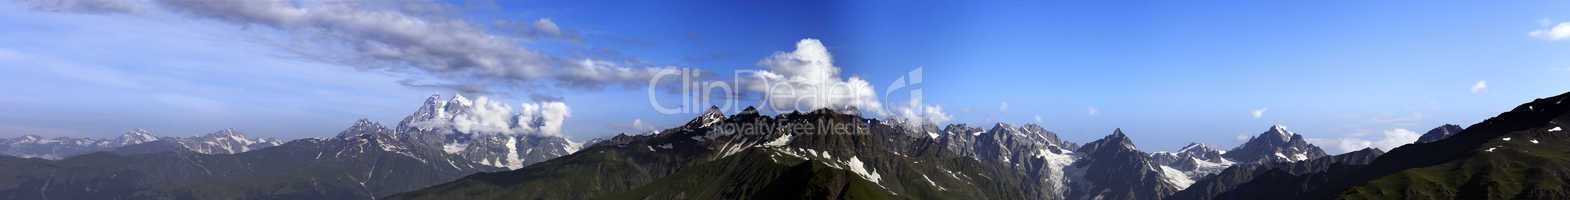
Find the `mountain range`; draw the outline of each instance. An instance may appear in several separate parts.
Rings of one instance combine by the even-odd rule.
[[[152,143],[162,146],[177,147],[204,154],[232,154],[281,145],[283,141],[272,138],[251,138],[247,135],[232,129],[225,129],[204,135],[188,137],[156,137],[151,132],[144,129],[132,129],[115,138],[91,138],[61,137],[47,138],[35,135],[25,135],[20,137],[0,139],[0,154],[25,158],[39,158],[57,160],[78,155],[102,151],[108,151],[128,146]]]
[[[471,111],[472,103],[460,96],[446,100],[434,95],[394,128],[360,119],[334,137],[301,139],[266,147],[231,130],[190,138],[159,138],[134,130],[117,139],[44,139],[35,136],[4,140],[10,144],[81,144],[50,152],[76,152],[68,154],[11,153],[0,158],[0,177],[0,199],[669,199],[1332,199],[1570,199],[1567,136],[1560,125],[1570,121],[1570,106],[1562,104],[1570,93],[1536,100],[1469,127],[1445,124],[1428,131],[1415,142],[1389,150],[1370,148],[1332,156],[1282,125],[1273,125],[1237,147],[1224,149],[1194,142],[1175,151],[1142,152],[1121,128],[1099,139],[1081,144],[1063,140],[1058,134],[1036,124],[975,126],[966,124],[922,125],[859,116],[858,112],[828,109],[765,115],[750,107],[728,116],[715,106],[682,125],[643,134],[621,134],[582,145],[554,135],[469,132],[452,126]],[[526,120],[517,120],[508,126],[532,126]]]
[[[353,123],[334,137],[298,139],[281,144],[272,139],[253,140],[231,129],[189,138],[156,138],[139,129],[113,140],[76,138],[47,139],[31,136],[8,140],[8,155],[22,155],[35,158],[0,156],[0,175],[0,199],[368,199],[416,189],[475,173],[508,170],[575,152],[580,144],[555,135],[464,132],[450,125],[456,120],[472,113],[472,102],[460,96],[445,101],[438,96],[432,96],[394,128],[363,119]]]
[[[391,199],[1389,199],[1565,199],[1564,149],[1553,145],[1565,143],[1558,124],[1570,116],[1570,108],[1560,103],[1569,94],[1538,100],[1468,128],[1452,125],[1437,126],[1415,143],[1387,151],[1371,148],[1332,156],[1279,124],[1273,126],[1239,146],[1223,151],[1205,144],[1190,144],[1174,152],[1142,153],[1120,129],[1101,139],[1080,145],[1058,139],[1056,134],[1034,125],[1014,126],[1000,123],[985,129],[962,124],[912,127],[830,110],[763,116],[750,108],[730,117],[711,110],[685,126],[660,131],[652,135],[622,135],[588,147],[584,151],[512,171],[481,173],[424,189],[393,195]],[[847,134],[802,133],[791,128],[763,127],[737,134],[725,126],[745,126],[749,124],[824,124],[854,124]]]

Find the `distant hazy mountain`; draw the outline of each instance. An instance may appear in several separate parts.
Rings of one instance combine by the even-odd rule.
[[[83,138],[63,137],[47,138],[35,135],[26,135],[16,138],[0,139],[0,154],[28,158],[39,158],[57,160],[68,157],[102,151],[110,151],[127,146],[151,143],[162,143],[163,146],[182,148],[205,154],[231,154],[280,145],[280,140],[269,138],[250,139],[248,136],[233,129],[226,129],[206,135],[189,137],[157,137],[147,130],[141,129],[133,129],[116,138]]]
[[[0,199],[369,199],[424,187],[479,172],[507,170],[574,152],[578,145],[564,138],[549,135],[466,133],[448,126],[417,126],[410,123],[454,119],[449,116],[461,116],[467,103],[459,97],[448,103],[434,96],[395,129],[367,120],[358,120],[334,137],[296,140],[269,148],[274,140],[248,138],[238,132],[226,130],[198,137],[149,140],[127,140],[141,143],[121,147],[109,152],[86,154],[55,161],[9,157],[0,158],[0,166],[5,166],[0,175],[12,178],[0,179]],[[453,109],[430,109],[438,105]]]

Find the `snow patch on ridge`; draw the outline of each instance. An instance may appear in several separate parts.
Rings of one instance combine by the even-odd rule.
[[[764,144],[762,144],[762,146],[769,147],[778,147],[787,145],[793,138],[793,135],[789,134],[786,134],[778,138],[772,140]]]
[[[1176,186],[1178,190],[1182,190],[1187,188],[1195,182],[1191,179],[1181,171],[1167,166],[1160,166],[1161,170],[1161,174],[1165,182],[1172,184]]]
[[[448,143],[443,145],[443,151],[448,154],[456,154],[462,152],[467,149],[468,145],[463,143],[454,142],[452,143]]]
[[[505,144],[507,153],[505,167],[512,169],[517,169],[523,167],[523,160],[521,160],[517,150],[517,144],[516,137],[507,137],[507,141]]]
[[[859,160],[856,156],[852,156],[846,164],[848,169],[862,176],[873,183],[881,185],[881,175],[874,171],[871,171],[866,168],[865,167],[863,162]]]

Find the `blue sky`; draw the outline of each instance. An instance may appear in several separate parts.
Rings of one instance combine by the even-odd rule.
[[[942,107],[951,124],[1040,123],[1074,141],[1087,142],[1122,127],[1143,150],[1172,150],[1192,141],[1230,147],[1274,124],[1283,124],[1335,153],[1354,146],[1396,141],[1445,123],[1469,125],[1528,100],[1570,91],[1570,60],[1563,56],[1570,48],[1570,26],[1555,28],[1570,19],[1570,4],[1552,1],[1467,2],[1463,1],[1324,1],[1302,2],[1203,1],[1166,2],[1128,1],[861,2],[789,1],[690,2],[614,1],[457,1],[399,4],[378,1],[341,9],[393,14],[409,19],[459,23],[487,37],[508,39],[502,50],[530,52],[501,58],[536,56],[568,61],[599,60],[627,69],[667,67],[700,69],[711,72],[778,69],[759,62],[796,50],[803,39],[816,38],[832,56],[838,80],[863,79],[880,92],[912,70],[921,68],[923,103]],[[490,68],[444,70],[448,63],[405,63],[382,66],[332,60],[334,55],[367,55],[357,49],[313,44],[379,40],[316,34],[315,29],[268,25],[263,18],[230,18],[171,0],[127,1],[96,0],[57,4],[0,3],[0,89],[12,94],[0,97],[0,135],[114,136],[128,128],[147,128],[166,136],[192,135],[231,127],[257,135],[291,138],[331,136],[360,117],[393,124],[431,94],[453,95],[451,88],[405,86],[401,81],[474,85],[492,93],[482,94],[514,104],[556,98],[572,107],[563,135],[581,140],[633,129],[634,119],[649,127],[666,127],[689,120],[691,114],[661,114],[648,104],[646,88],[615,77],[552,75],[566,67],[541,63],[542,75],[533,75],[528,62],[498,67],[519,72],[502,75],[485,74]],[[328,23],[336,34],[364,37],[387,34]],[[604,84],[593,87],[562,86],[571,81]],[[285,3],[286,8],[315,8],[314,3]],[[478,50],[457,49],[453,52],[496,57]],[[637,73],[622,78],[638,83]],[[557,29],[541,29],[542,20]],[[882,101],[906,96],[879,96]]]

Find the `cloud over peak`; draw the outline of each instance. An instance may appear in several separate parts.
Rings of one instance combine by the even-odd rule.
[[[565,120],[571,116],[571,109],[563,102],[553,101],[522,103],[516,108],[501,101],[482,96],[471,99],[456,94],[452,99],[444,102],[428,102],[429,110],[435,112],[428,115],[415,114],[418,116],[425,116],[430,118],[411,119],[410,124],[425,129],[450,129],[461,133],[480,134],[536,134],[561,136]],[[433,96],[433,101],[441,100]],[[426,108],[421,108],[424,113]]]
[[[1418,140],[1422,135],[1418,133],[1407,129],[1399,128],[1382,131],[1379,135],[1361,134],[1355,134],[1340,138],[1313,138],[1307,139],[1312,143],[1329,148],[1334,148],[1346,152],[1355,151],[1370,147],[1377,148],[1387,151],[1391,150],[1400,146],[1412,143]]]
[[[841,70],[833,64],[832,56],[822,42],[816,39],[809,38],[798,41],[795,50],[788,52],[777,52],[757,63],[764,70],[753,73],[753,78],[760,81],[743,86],[748,90],[766,94],[771,108],[778,110],[810,110],[822,108],[840,108],[855,107],[861,110],[869,110],[885,113],[871,84],[858,77],[840,78],[839,74]]]

